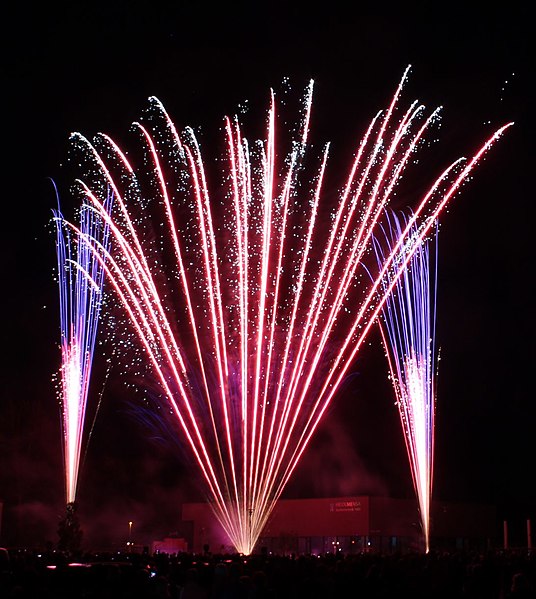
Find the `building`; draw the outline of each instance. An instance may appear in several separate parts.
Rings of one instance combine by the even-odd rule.
[[[417,504],[415,500],[365,496],[312,499],[284,499],[278,501],[257,543],[256,551],[281,554],[309,554],[378,552],[389,553],[400,550],[423,550],[423,542]],[[431,510],[431,547],[449,549],[484,548],[489,546],[495,532],[495,508],[489,506],[433,502]],[[221,553],[234,551],[227,536],[207,503],[184,503],[182,510],[182,520],[191,522],[192,536],[188,544],[194,553],[208,552]]]
[[[188,545],[185,539],[181,537],[165,537],[163,540],[153,541],[152,546],[152,553],[165,553],[170,555],[189,551],[188,550]]]

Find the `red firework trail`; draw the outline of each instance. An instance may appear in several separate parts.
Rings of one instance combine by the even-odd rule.
[[[141,168],[137,168],[108,136],[100,135],[92,143],[77,133],[73,137],[91,167],[80,185],[85,199],[109,227],[113,247],[107,254],[97,240],[87,239],[102,260],[108,279],[130,320],[163,391],[165,405],[173,413],[203,477],[213,509],[237,551],[249,554],[325,411],[332,400],[405,264],[396,264],[395,276],[383,285],[402,244],[409,245],[407,260],[434,224],[435,219],[484,154],[510,124],[496,131],[470,160],[459,159],[442,172],[414,209],[413,216],[372,281],[363,266],[372,249],[373,233],[400,181],[433,124],[439,120],[439,109],[426,116],[425,107],[415,102],[404,112],[398,106],[407,70],[387,110],[377,113],[361,140],[346,182],[336,202],[324,200],[323,186],[328,167],[328,145],[320,155],[313,175],[307,150],[313,83],[307,88],[301,122],[283,157],[284,143],[279,137],[277,105],[272,92],[264,140],[249,145],[237,117],[225,119],[226,144],[222,184],[208,185],[214,174],[206,168],[196,136],[189,127],[180,135],[158,99],[152,97],[145,124],[135,123],[145,153]],[[110,189],[114,196],[114,212],[107,210],[104,200]]]

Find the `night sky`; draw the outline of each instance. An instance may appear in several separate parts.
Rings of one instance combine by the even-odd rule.
[[[533,282],[534,125],[533,118],[534,37],[528,9],[511,2],[479,13],[445,4],[440,15],[411,7],[383,14],[330,2],[316,10],[302,2],[286,7],[180,2],[149,4],[126,2],[90,3],[61,9],[52,2],[38,12],[29,3],[4,11],[2,36],[3,262],[2,393],[0,403],[0,501],[4,502],[0,545],[56,543],[57,519],[65,513],[59,408],[52,378],[60,366],[58,297],[54,274],[56,259],[51,215],[56,203],[51,178],[61,187],[63,210],[70,215],[75,205],[65,167],[72,130],[91,136],[101,130],[128,147],[130,124],[140,116],[150,95],[159,97],[179,128],[189,125],[217,133],[222,118],[247,99],[262,121],[271,87],[277,88],[286,76],[298,91],[312,78],[316,79],[312,128],[317,139],[331,141],[343,171],[370,118],[389,100],[407,64],[413,67],[404,97],[408,103],[416,97],[429,107],[444,106],[443,124],[428,157],[436,172],[458,156],[471,153],[499,126],[513,120],[516,124],[496,146],[440,219],[438,311],[436,341],[441,350],[438,385],[434,496],[442,500],[496,504],[499,518],[509,518],[513,528],[536,516],[535,450]],[[124,541],[132,519],[136,538],[146,543],[179,529],[180,501],[200,498],[193,476],[174,444],[159,443],[130,413],[131,398],[120,367],[113,368],[105,381],[106,368],[96,355],[92,402],[103,388],[101,405],[80,475],[78,501],[87,543],[102,544]],[[371,493],[411,498],[413,491],[401,430],[378,337],[373,333],[284,494],[290,498]],[[422,180],[409,180],[408,201],[423,188]]]

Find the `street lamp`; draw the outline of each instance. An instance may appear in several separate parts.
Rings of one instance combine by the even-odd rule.
[[[249,518],[248,520],[249,528],[249,537],[248,539],[249,551],[251,554],[253,550],[252,541],[252,522],[253,508],[251,505],[248,510],[248,514]]]

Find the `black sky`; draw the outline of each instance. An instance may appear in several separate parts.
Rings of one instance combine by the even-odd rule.
[[[285,76],[299,89],[312,77],[317,83],[312,126],[318,139],[333,142],[335,156],[349,155],[369,119],[390,97],[408,63],[414,65],[404,98],[418,98],[430,107],[445,106],[439,141],[431,150],[437,170],[453,158],[472,151],[499,125],[514,120],[516,125],[496,147],[443,216],[441,229],[437,341],[441,348],[436,443],[435,497],[446,500],[483,502],[497,504],[500,514],[520,520],[536,513],[536,485],[534,481],[534,330],[532,286],[534,130],[533,113],[534,42],[528,10],[512,3],[482,12],[444,4],[439,15],[422,6],[381,13],[333,1],[314,9],[302,2],[287,6],[196,3],[108,2],[36,9],[31,3],[3,10],[2,93],[3,185],[2,396],[0,402],[0,499],[5,505],[0,544],[55,541],[55,523],[63,508],[59,410],[51,377],[59,366],[57,292],[53,277],[56,257],[50,219],[56,201],[49,177],[67,189],[70,181],[62,180],[71,130],[90,135],[102,130],[121,142],[151,95],[159,96],[179,127],[191,125],[213,130],[246,99],[262,119],[271,86],[278,87]],[[154,445],[126,412],[124,388],[111,373],[80,480],[79,500],[84,517],[116,539],[125,533],[128,520],[139,522],[139,532],[149,539],[174,530],[179,501],[197,495],[179,457],[169,447]],[[375,492],[408,497],[413,492],[404,446],[377,339],[373,336],[286,492],[290,495],[330,495]],[[67,212],[69,197],[61,197]]]

